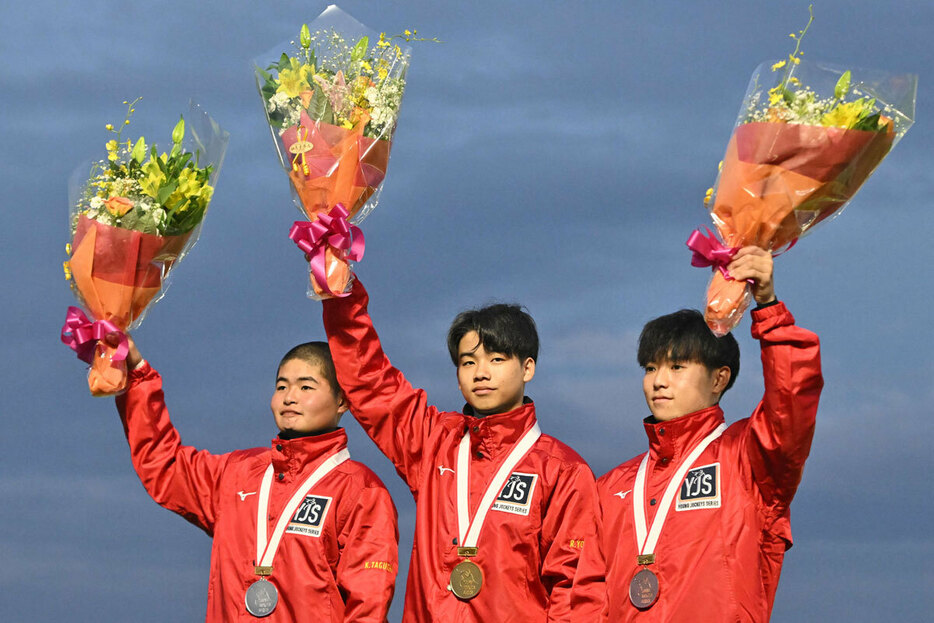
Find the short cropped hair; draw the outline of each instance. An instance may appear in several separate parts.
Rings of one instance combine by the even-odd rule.
[[[486,351],[500,353],[510,357],[515,356],[523,361],[529,358],[537,360],[539,345],[539,340],[535,323],[531,316],[518,305],[510,304],[494,304],[478,309],[466,310],[457,315],[450,327],[447,338],[448,349],[452,361],[456,367],[459,362],[459,345],[463,337],[472,331],[478,333],[479,341]]]
[[[740,356],[738,343],[730,333],[718,338],[710,330],[701,312],[691,309],[683,309],[674,313],[659,317],[648,322],[644,327],[639,338],[638,359],[639,366],[645,367],[649,362],[699,362],[711,371],[724,366],[729,367],[731,375],[723,394],[732,386],[739,373]]]
[[[315,341],[297,345],[288,351],[280,361],[277,371],[287,362],[294,359],[300,360],[312,365],[318,366],[331,388],[334,395],[339,397],[341,390],[337,380],[335,368],[327,342]]]

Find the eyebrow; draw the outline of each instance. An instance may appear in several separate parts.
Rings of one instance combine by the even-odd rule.
[[[312,376],[305,376],[296,378],[296,382],[306,381],[310,381],[315,383],[319,383],[318,379]],[[281,382],[287,383],[290,381],[284,377],[279,376],[276,380],[277,384]]]

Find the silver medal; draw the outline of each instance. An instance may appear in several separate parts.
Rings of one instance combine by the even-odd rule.
[[[245,603],[247,611],[252,615],[256,617],[265,617],[272,613],[277,604],[278,598],[278,593],[276,588],[269,580],[261,579],[254,582],[247,590],[245,596]]]

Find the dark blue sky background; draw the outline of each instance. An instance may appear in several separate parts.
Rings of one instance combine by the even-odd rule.
[[[545,431],[577,448],[599,475],[646,447],[640,420],[646,413],[633,349],[644,321],[682,307],[702,307],[708,274],[690,267],[684,241],[692,228],[710,222],[700,200],[712,184],[751,72],[761,61],[783,57],[808,16],[806,1],[460,2],[347,0],[340,6],[377,31],[414,28],[445,43],[415,45],[404,104],[380,207],[364,222],[368,252],[358,272],[372,294],[371,311],[391,359],[442,408],[458,409],[462,403],[444,346],[445,329],[458,310],[496,300],[522,302],[538,320],[543,346],[536,377],[529,387]],[[285,234],[297,214],[269,137],[249,60],[289,37],[326,7],[324,3],[281,1],[61,3],[39,0],[0,7],[0,177],[2,181],[3,353],[0,363],[0,616],[5,621],[195,621],[204,616],[210,543],[204,534],[149,500],[133,471],[112,400],[89,397],[83,365],[57,339],[66,308],[74,302],[60,271],[67,234],[67,177],[80,161],[103,154],[104,124],[122,120],[122,100],[142,96],[129,134],[166,143],[177,116],[194,96],[232,136],[200,242],[174,273],[173,285],[135,334],[143,354],[164,374],[168,403],[185,442],[217,452],[267,443],[276,431],[268,406],[277,361],[292,344],[323,337],[319,303],[305,299],[305,263]],[[792,514],[795,545],[786,558],[773,621],[925,621],[934,607],[930,489],[934,366],[931,362],[932,215],[931,40],[934,5],[920,0],[815,2],[816,20],[804,44],[806,59],[919,74],[918,121],[843,214],[776,261],[777,290],[802,324],[822,336],[825,382],[814,446]],[[400,559],[408,561],[414,517],[412,497],[350,417],[345,420],[354,456],[375,468],[394,494],[400,515]],[[761,369],[746,319],[736,332],[743,349],[743,373],[723,404],[731,421],[748,415],[762,393]],[[391,620],[399,620],[407,566],[402,565]]]

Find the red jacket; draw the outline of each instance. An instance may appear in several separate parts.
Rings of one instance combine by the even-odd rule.
[[[247,449],[217,456],[182,444],[165,406],[160,375],[147,364],[130,372],[128,390],[116,399],[129,444],[134,467],[147,491],[159,505],[178,513],[213,537],[206,621],[226,622],[258,620],[245,611],[245,591],[255,580],[256,522],[260,484],[270,461],[275,470],[269,495],[267,534],[272,534],[280,512],[296,489],[327,456],[346,447],[345,430],[291,440],[273,439],[271,447]],[[381,480],[364,465],[349,460],[342,463],[311,489],[280,541],[270,578],[279,591],[279,603],[264,622],[384,622],[391,601],[397,566],[397,533],[395,507]]]
[[[456,488],[457,448],[465,433],[470,430],[470,514],[475,514],[484,490],[513,444],[535,423],[535,406],[530,402],[511,412],[483,417],[441,411],[428,404],[424,390],[414,389],[384,355],[367,312],[368,297],[358,281],[349,297],[324,300],[324,322],[340,385],[349,399],[351,412],[394,465],[413,493],[416,503],[416,524],[403,621],[410,622],[469,622],[499,623],[549,621],[579,621],[589,623],[599,619],[605,604],[604,561],[598,536],[599,504],[594,477],[586,463],[570,448],[551,437],[542,434],[511,474],[527,486],[509,510],[490,509],[480,535],[478,555],[472,559],[484,572],[483,590],[470,601],[459,600],[448,588],[451,571],[458,562]],[[500,494],[501,501],[507,497],[508,483]]]
[[[734,423],[695,460],[670,508],[655,550],[657,562],[649,567],[658,575],[659,601],[644,611],[637,610],[629,601],[629,582],[638,570],[632,489],[643,454],[626,462],[599,478],[604,517],[610,621],[709,622],[768,621],[785,551],[792,546],[789,509],[810,449],[822,380],[817,335],[795,326],[793,317],[782,302],[753,312],[752,335],[760,341],[766,393],[751,417]],[[669,479],[692,448],[725,420],[721,409],[717,405],[670,421],[645,424],[649,445],[645,493],[646,523],[651,527],[657,508],[650,505],[653,499],[660,503]]]

